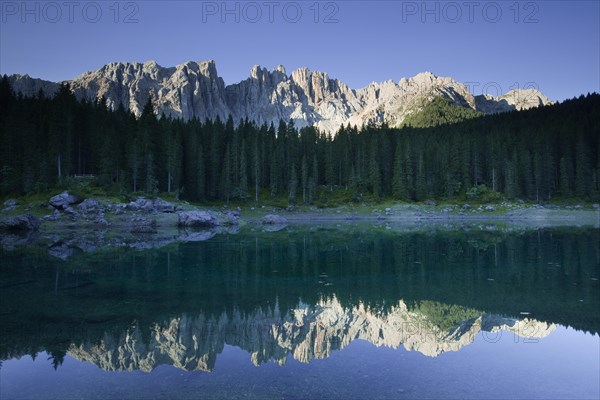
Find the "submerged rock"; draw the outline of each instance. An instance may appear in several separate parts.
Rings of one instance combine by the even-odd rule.
[[[218,220],[207,211],[187,211],[185,212],[180,212],[178,215],[178,226],[183,227],[214,227],[219,225]]]
[[[70,194],[66,191],[62,193],[52,197],[49,201],[50,205],[57,209],[61,210],[65,209],[71,205],[77,203],[79,200],[77,196]]]
[[[70,257],[74,254],[74,250],[67,244],[62,242],[58,242],[50,247],[47,252],[52,256],[60,259],[65,260]]]
[[[7,217],[0,220],[0,231],[12,231],[16,232],[21,231],[30,231],[37,230],[41,224],[41,220],[35,216],[28,214],[16,216],[11,217]]]

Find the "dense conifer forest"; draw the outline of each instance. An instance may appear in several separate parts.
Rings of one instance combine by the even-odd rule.
[[[405,201],[419,201],[436,198],[475,198],[482,194],[542,202],[557,198],[600,199],[600,95],[592,94],[542,108],[484,116],[439,100],[411,119],[404,128],[373,127],[360,130],[353,127],[342,128],[334,135],[325,134],[312,127],[297,129],[292,121],[281,121],[278,126],[257,125],[249,121],[194,120],[186,121],[156,117],[150,100],[139,119],[123,108],[111,112],[103,99],[96,103],[77,101],[66,84],[52,98],[43,94],[27,98],[13,92],[5,75],[0,81],[0,195],[14,195],[48,191],[68,176],[93,175],[98,185],[119,193],[142,192],[149,194],[168,192],[193,201],[255,201],[261,196],[284,199],[295,204],[315,204],[321,191],[344,190],[353,201],[389,198]]]

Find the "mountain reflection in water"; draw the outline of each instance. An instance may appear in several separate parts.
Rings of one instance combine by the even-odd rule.
[[[556,325],[529,319],[518,319],[478,313],[474,310],[432,302],[421,304],[425,310],[445,314],[449,312],[471,316],[469,320],[453,321],[452,314],[442,323],[452,323],[451,328],[436,325],[435,319],[419,308],[410,310],[402,300],[387,312],[365,308],[362,304],[352,308],[345,308],[335,299],[324,300],[313,306],[300,303],[296,308],[283,315],[277,307],[267,310],[259,309],[243,317],[238,311],[230,315],[223,314],[215,318],[182,316],[150,327],[150,338],[145,340],[143,332],[136,325],[117,335],[106,334],[100,342],[71,345],[66,353],[77,359],[93,363],[106,370],[139,370],[150,371],[160,364],[168,364],[184,370],[213,371],[218,353],[223,351],[225,344],[234,345],[250,353],[253,364],[257,366],[271,360],[284,366],[288,355],[301,362],[308,362],[329,357],[332,351],[342,349],[356,339],[365,340],[377,346],[385,346],[396,349],[402,344],[408,350],[415,350],[425,355],[434,357],[448,351],[456,351],[473,342],[476,335],[482,331],[495,333],[501,330],[509,331],[528,339],[546,337],[555,329]]]
[[[600,233],[596,230],[546,230],[512,233],[488,233],[461,231],[410,233],[297,229],[276,233],[246,233],[216,237],[205,242],[175,244],[162,249],[139,252],[120,251],[108,254],[84,255],[62,262],[31,251],[2,253],[5,264],[1,269],[0,360],[47,351],[58,367],[66,354],[108,370],[151,370],[164,363],[185,370],[212,371],[226,344],[246,350],[255,366],[271,361],[284,365],[289,356],[302,362],[326,358],[358,339],[395,349],[401,346],[431,357],[459,350],[473,342],[479,332],[493,336],[508,331],[528,340],[542,339],[551,334],[558,324],[597,334],[600,326],[599,251]]]

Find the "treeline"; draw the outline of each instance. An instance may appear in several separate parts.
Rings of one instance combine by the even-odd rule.
[[[190,200],[257,200],[259,195],[287,199],[292,203],[314,203],[325,190],[343,189],[353,201],[383,197],[409,201],[477,195],[487,191],[510,198],[524,198],[540,201],[558,198],[600,199],[600,95],[594,94],[543,108],[474,118],[455,123],[426,128],[341,128],[336,135],[328,135],[312,127],[297,129],[292,122],[281,121],[278,126],[257,125],[250,121],[184,121],[165,117],[157,118],[149,100],[139,119],[122,107],[115,111],[108,110],[104,98],[97,103],[76,100],[66,84],[51,98],[41,93],[34,97],[23,97],[12,92],[8,78],[0,79],[0,194],[22,194],[48,190],[64,177],[76,175],[95,175],[99,185],[125,192],[173,192]],[[448,110],[445,104],[435,113],[435,121],[441,121]]]

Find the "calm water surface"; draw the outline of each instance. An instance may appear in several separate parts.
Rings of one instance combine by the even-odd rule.
[[[156,250],[78,254],[64,262],[37,250],[21,250],[1,253],[0,284],[0,399],[141,398],[535,398],[600,398],[600,232],[596,229],[556,229],[505,232],[478,228],[406,232],[357,226],[293,227],[274,233],[244,231],[235,235],[218,235],[206,241],[174,244]]]

